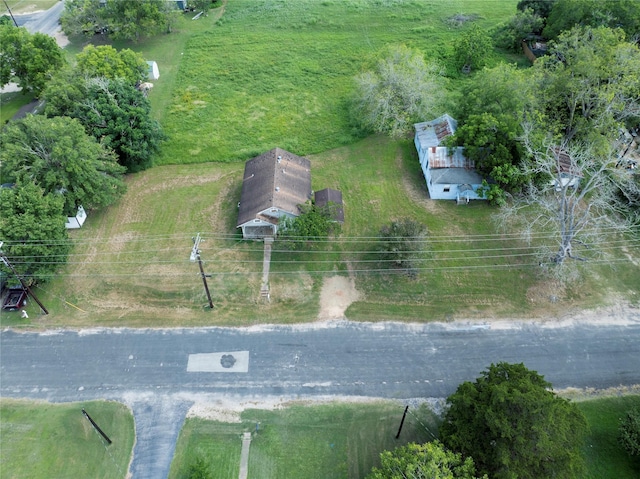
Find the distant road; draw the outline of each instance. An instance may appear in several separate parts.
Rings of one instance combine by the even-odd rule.
[[[31,33],[40,32],[52,36],[59,30],[59,20],[64,7],[64,1],[60,1],[48,10],[27,14],[14,15],[16,22],[19,26],[23,26]]]

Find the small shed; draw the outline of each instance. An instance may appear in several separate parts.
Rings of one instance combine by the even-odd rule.
[[[157,63],[154,61],[148,61],[146,62],[148,66],[147,73],[148,80],[158,80],[160,75],[159,73],[159,69]]]
[[[67,220],[65,224],[65,229],[76,229],[81,228],[85,221],[87,217],[87,215],[82,205],[78,207],[77,212],[75,216],[67,217]]]
[[[327,188],[314,193],[315,206],[322,208],[328,207],[330,210],[332,219],[340,224],[344,224],[344,212],[342,195],[341,191]]]

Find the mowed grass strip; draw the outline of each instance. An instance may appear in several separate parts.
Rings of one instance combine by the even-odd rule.
[[[585,445],[584,456],[587,467],[587,479],[636,479],[640,473],[640,457],[632,457],[624,450],[618,441],[618,433],[620,421],[628,410],[635,408],[640,408],[640,396],[636,395],[616,397],[588,400],[577,402],[577,406],[586,416],[590,427],[590,431]]]
[[[413,408],[407,416],[399,440],[395,439],[405,406],[397,402],[379,401],[380,402],[335,403],[320,405],[293,405],[279,410],[248,410],[242,413],[238,423],[224,423],[194,418],[187,419],[180,436],[169,477],[173,479],[185,479],[189,467],[200,456],[209,464],[213,478],[227,479],[238,475],[242,432],[252,432],[248,469],[250,478],[303,478],[307,479],[362,478],[379,462],[379,452],[413,441],[423,442],[432,438],[431,433],[437,430],[438,419],[425,408]]]
[[[0,469],[3,478],[26,478],[35,479],[66,478],[125,479],[127,472],[134,442],[134,425],[132,413],[127,407],[119,403],[102,401],[56,404],[0,398],[0,435],[2,442],[0,449]],[[83,407],[113,442],[109,446],[81,412]]]

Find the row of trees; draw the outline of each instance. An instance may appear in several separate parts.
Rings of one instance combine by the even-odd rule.
[[[117,51],[110,46],[88,47],[78,54],[75,66],[65,65],[55,71],[47,69],[48,80],[37,87],[38,94],[45,104],[44,113],[9,122],[0,133],[0,183],[9,186],[1,189],[0,237],[4,240],[4,249],[19,273],[34,282],[47,280],[53,272],[52,265],[64,262],[70,248],[65,225],[66,217],[75,215],[80,205],[89,210],[107,206],[115,202],[125,191],[124,174],[149,168],[163,138],[159,124],[152,118],[149,100],[135,86],[147,76],[147,64],[140,55],[128,50]],[[11,31],[7,38],[23,38],[28,45],[30,34],[22,28],[3,26],[1,32]]]

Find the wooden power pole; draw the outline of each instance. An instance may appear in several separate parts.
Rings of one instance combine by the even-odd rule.
[[[203,265],[200,255],[199,245],[201,241],[200,233],[199,232],[195,238],[193,238],[194,244],[190,257],[190,261],[193,262],[197,261],[199,266],[200,273],[202,278],[205,290],[209,302],[209,306],[212,310],[214,307],[208,286],[207,281],[207,277],[204,272]]]

